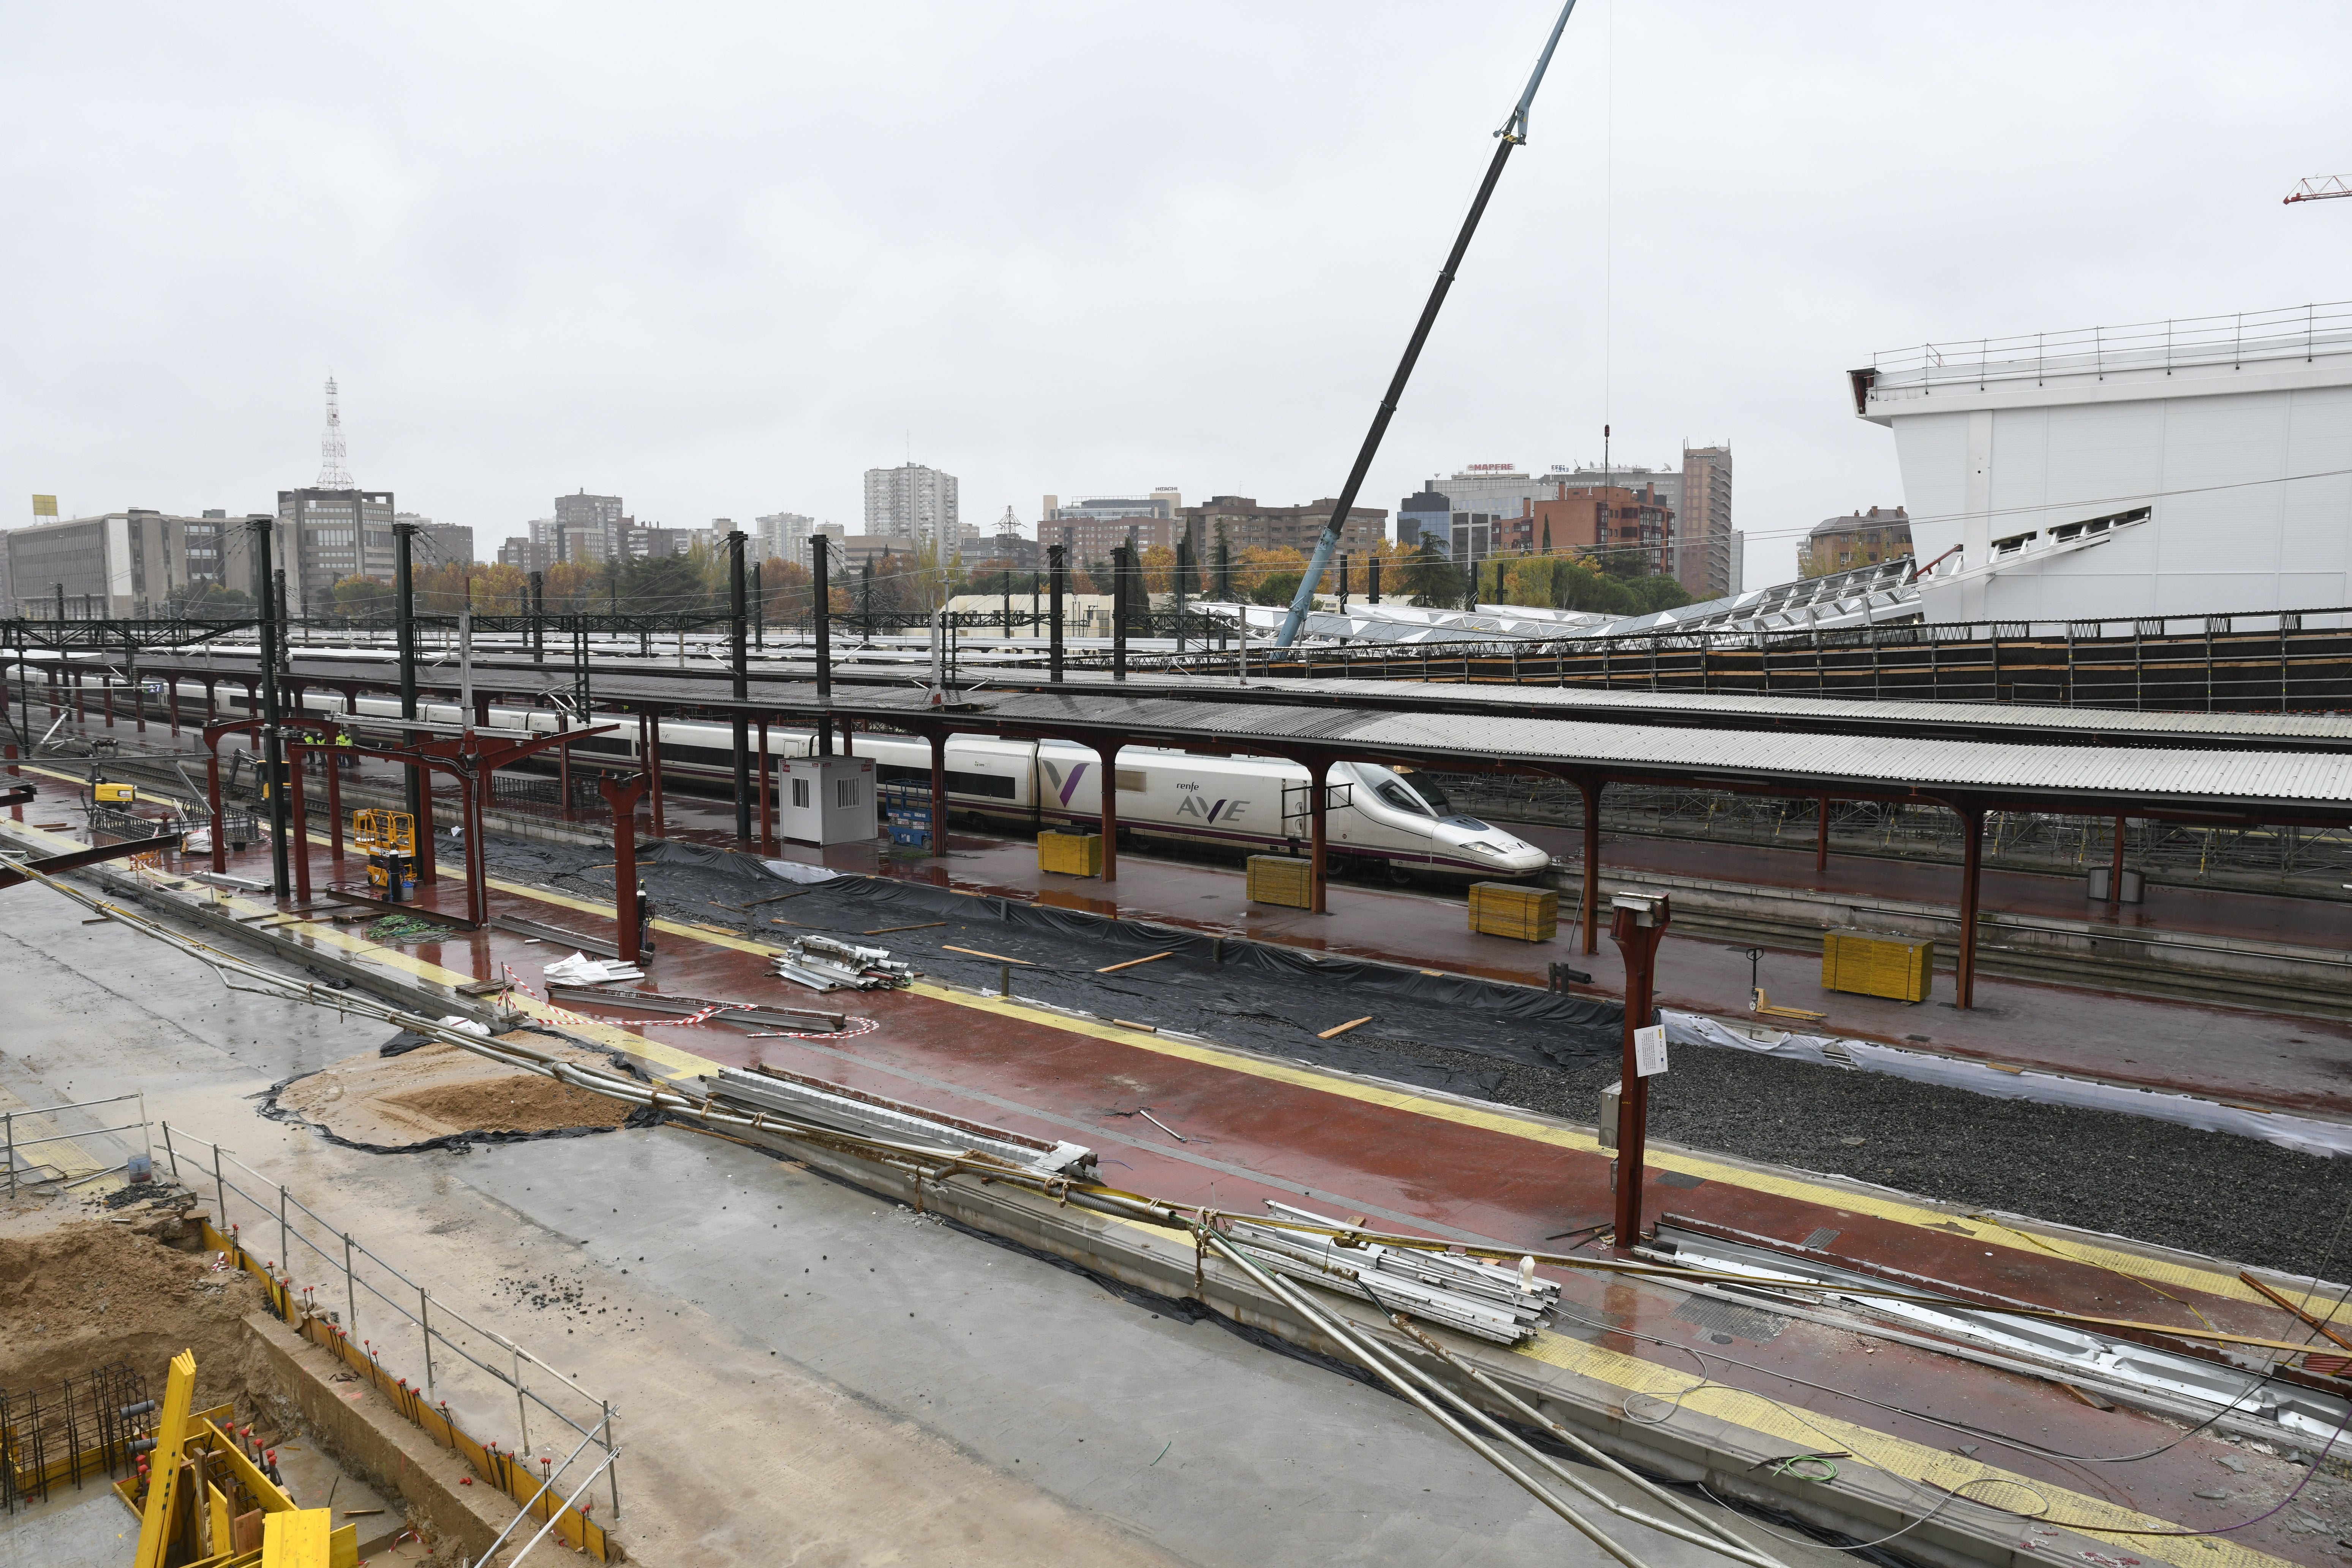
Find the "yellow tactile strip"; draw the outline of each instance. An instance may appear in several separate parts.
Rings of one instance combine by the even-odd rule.
[[[2088,1533],[2179,1529],[2168,1521],[1831,1416],[1799,1413],[1779,1402],[1559,1334],[1544,1332],[1517,1352],[1629,1394],[1645,1394],[1784,1443],[1792,1452],[1840,1446],[1864,1462],[1906,1479],[1968,1489],[1972,1496],[2025,1511],[2047,1509],[2035,1521]],[[1425,1100],[1409,1093],[1034,1008],[999,998],[919,982],[913,991],[930,998],[1386,1107],[1487,1128],[1563,1148],[1596,1149],[1592,1135],[1473,1107]],[[2188,1568],[2271,1568],[2284,1561],[2221,1537],[2126,1537],[2131,1552]],[[476,979],[327,927],[301,921],[307,938],[446,985]],[[1683,1156],[1659,1163],[1760,1190],[1780,1192],[1851,1209],[1864,1207],[1855,1194],[1790,1180],[1774,1185],[1749,1171]],[[567,1027],[686,1076],[710,1070],[718,1064],[619,1028],[592,1023]],[[754,954],[772,954],[774,948],[721,933],[657,921],[663,932]],[[585,912],[603,913],[602,907],[543,889],[492,879],[490,886],[515,895]],[[1949,1223],[1937,1211],[1882,1201],[1869,1211],[1906,1223]],[[218,902],[242,912],[264,913],[270,906],[224,896]],[[2179,1270],[2185,1285],[2225,1278],[2210,1271]],[[524,1010],[540,1016],[562,1011],[524,997]],[[2119,1251],[2113,1258],[2136,1267],[2150,1261]],[[1163,1234],[1132,1221],[1114,1221],[1140,1231]]]
[[[1260,1078],[1585,1152],[1600,1152],[1595,1133],[1528,1120],[1507,1112],[1441,1100],[1213,1047],[1177,1041],[1105,1021],[1087,1020],[967,991],[919,982],[918,994]],[[1769,1173],[1685,1152],[1652,1151],[1654,1166],[1758,1192],[1952,1235],[1958,1222],[1950,1213],[1864,1190],[1825,1185],[1795,1173]],[[2012,1251],[2036,1250],[2157,1284],[2197,1290],[2221,1299],[2270,1305],[2231,1272],[2151,1257],[2084,1239],[2023,1233],[1979,1221],[1975,1239]],[[600,1026],[572,1026],[602,1042],[633,1052],[665,1069],[693,1077],[717,1069],[717,1063],[634,1034]],[[303,922],[304,934],[446,984],[467,983],[477,978],[438,969],[401,952]],[[774,955],[778,948],[698,926],[657,920],[654,929],[665,934],[757,955]],[[589,914],[609,917],[610,908],[543,888],[491,878],[487,884],[500,892]],[[524,1009],[539,1016],[562,1010],[530,1003]],[[2305,1291],[2303,1305],[2321,1305],[2326,1299]],[[462,870],[444,869],[442,876],[462,881]],[[77,842],[44,834],[64,847]]]

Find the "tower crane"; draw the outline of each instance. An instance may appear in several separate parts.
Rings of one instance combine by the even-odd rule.
[[[2345,197],[2352,197],[2352,176],[2339,175],[2306,177],[2300,182],[2294,191],[2284,199],[2284,204]]]

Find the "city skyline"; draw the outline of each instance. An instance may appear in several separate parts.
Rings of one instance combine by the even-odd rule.
[[[320,387],[336,376],[353,478],[494,542],[577,485],[649,498],[640,510],[680,526],[788,510],[855,526],[862,471],[915,456],[961,478],[974,519],[1089,476],[1298,502],[1336,492],[1550,8],[1519,2],[1444,26],[1402,3],[1288,12],[1208,8],[1178,26],[1039,5],[979,16],[742,12],[716,58],[691,29],[639,37],[618,12],[586,11],[562,31],[449,12],[215,22],[158,7],[127,26],[94,14],[21,8],[0,19],[0,185],[28,239],[0,258],[12,297],[34,302],[0,355],[0,521],[25,521],[21,495],[58,494],[71,511],[256,510],[319,472]],[[1617,453],[1656,465],[1689,440],[1735,447],[1751,585],[1793,576],[1797,541],[1821,517],[1903,498],[1892,440],[1854,417],[1843,374],[1899,343],[2265,308],[2332,297],[2351,204],[2279,204],[2335,142],[2325,63],[2352,19],[2329,7],[2279,5],[2247,24],[2249,41],[2294,40],[2263,72],[2212,71],[2182,42],[2216,26],[2209,12],[1995,7],[1954,19],[1837,7],[1791,23],[1721,3],[1668,16],[1596,0],[1575,13],[1559,58],[1583,101],[1540,107],[1364,489],[1384,505],[1466,462],[1596,463],[1606,422]],[[1196,109],[1073,149],[1057,89],[1097,61],[1149,46]],[[1373,91],[1331,100],[1273,84],[1412,78],[1412,114]],[[1969,103],[1969,116],[1851,114],[1853,82],[1888,84],[1871,102]],[[2139,90],[2093,102],[2074,89],[2092,65]],[[609,246],[541,243],[583,220],[622,237]],[[593,84],[616,106],[589,120],[554,111]],[[899,107],[874,134],[845,137],[883,91]],[[1347,235],[1336,255],[1247,236]],[[182,259],[162,273],[139,259],[163,232]]]

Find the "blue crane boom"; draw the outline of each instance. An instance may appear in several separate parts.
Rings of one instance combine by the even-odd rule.
[[[1291,647],[1342,532],[1347,520],[1412,373],[1513,148],[1525,141],[1532,104],[1576,1],[1566,0],[1521,97],[1504,126],[1495,133],[1499,143],[1414,330],[1329,519],[1323,531],[1276,639],[1276,647]]]

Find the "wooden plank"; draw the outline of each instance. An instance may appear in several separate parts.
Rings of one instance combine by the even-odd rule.
[[[951,944],[941,944],[944,950],[981,957],[993,961],[1030,966],[1034,966],[1031,961],[1024,960]]]
[[[1344,1034],[1372,1021],[1374,1016],[1365,1016],[1319,1033],[1318,1038],[1329,1039]]]
[[[1125,961],[1098,968],[1096,973],[1108,973],[1158,961],[1174,955],[1173,950],[1154,953],[1132,960]]]

